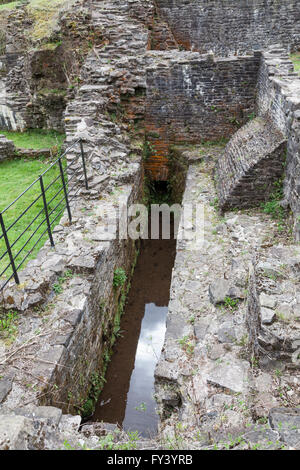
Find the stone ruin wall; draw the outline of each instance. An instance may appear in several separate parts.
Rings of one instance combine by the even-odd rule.
[[[146,138],[150,143],[152,156],[145,166],[150,168],[158,157],[167,156],[172,145],[183,143],[198,143],[202,141],[214,141],[230,137],[239,127],[248,120],[255,107],[256,85],[260,58],[258,54],[241,57],[232,57],[227,59],[215,58],[213,54],[209,55],[202,55],[190,52],[151,52],[147,56],[147,61],[149,65],[147,69],[146,106],[145,122]]]
[[[63,115],[67,101],[67,83],[63,68],[60,62],[63,56],[61,51],[39,51],[28,54],[20,53],[8,53],[0,59],[2,76],[0,79],[0,124],[2,128],[10,130],[18,130],[23,131],[28,128],[45,128],[63,131]]]
[[[299,237],[299,201],[300,189],[299,170],[300,166],[299,155],[300,129],[299,123],[300,113],[300,76],[294,71],[294,67],[286,51],[278,46],[274,46],[260,53],[261,56],[258,77],[255,109],[256,119],[243,127],[232,137],[218,163],[217,175],[218,180],[220,204],[223,209],[230,207],[248,207],[261,204],[274,190],[273,184],[284,175],[284,197],[283,206],[291,208],[294,219],[294,231],[297,241]],[[284,143],[284,147],[278,147],[279,142]],[[271,129],[264,135],[264,128]],[[279,172],[281,161],[283,165]]]
[[[171,143],[188,142],[198,142],[202,140],[216,140],[231,136],[239,126],[248,119],[248,115],[254,111],[256,86],[259,64],[259,56],[252,56],[223,59],[216,58],[212,55],[201,55],[197,53],[157,53],[148,53],[150,65],[147,70],[146,130],[157,131]]]
[[[220,56],[250,52],[254,49],[261,49],[273,44],[279,43],[291,49],[298,45],[300,41],[300,5],[298,0],[201,0],[156,0],[159,14],[169,25],[178,43],[184,48],[194,50],[205,53],[211,50]]]
[[[34,22],[26,10],[26,5],[13,10],[0,23],[2,29],[0,49],[0,127],[12,130],[24,130],[28,128],[45,128],[64,131],[64,113],[67,103],[72,97],[76,91],[81,67],[87,54],[90,50],[89,41],[93,41],[96,46],[101,40],[101,35],[96,36],[93,30],[90,11],[84,7],[82,0],[78,0],[74,6],[68,6],[59,13],[58,24],[49,36],[37,41],[31,40],[30,31]]]
[[[231,0],[227,3],[216,1],[189,1],[171,0],[162,2],[158,0],[154,5],[138,6],[136,13],[130,4],[131,15],[141,17],[142,9],[144,16],[143,20],[149,30],[148,48],[156,50],[189,49],[204,53],[212,51],[218,56],[251,53],[255,49],[279,42],[284,45],[292,48],[299,43],[299,6],[296,1],[274,2],[268,0],[251,2]],[[63,37],[63,45],[52,51],[37,45],[37,52],[29,52],[32,48],[28,41],[28,32],[32,26],[32,20],[26,15],[24,6],[10,12],[7,19],[5,45],[0,48],[6,52],[0,59],[0,114],[1,124],[8,128],[45,127],[61,130],[63,126],[63,115],[69,96],[69,78],[65,75],[80,58],[70,49],[77,43],[93,36],[88,2],[84,4],[85,12],[78,13],[83,1],[79,1],[67,13],[64,11],[60,19],[60,36],[54,31],[49,41],[54,43]],[[43,90],[36,79],[43,83]],[[51,94],[51,89],[57,92]],[[61,62],[66,63],[63,68]]]
[[[93,376],[99,378],[104,369],[104,359],[109,353],[115,327],[121,312],[126,290],[125,285],[116,289],[113,285],[114,271],[118,267],[125,269],[129,279],[137,248],[132,241],[115,239],[108,241],[105,230],[107,219],[111,222],[117,217],[113,208],[121,201],[124,208],[141,200],[143,179],[140,148],[131,148],[126,126],[110,121],[109,106],[121,102],[122,94],[132,96],[144,86],[145,76],[145,64],[144,57],[148,42],[148,31],[144,24],[143,15],[146,5],[137,1],[130,2],[131,10],[118,14],[117,3],[94,2],[91,20],[96,32],[101,32],[104,24],[110,32],[110,50],[102,49],[101,44],[95,47],[86,58],[80,79],[80,85],[69,104],[65,117],[66,143],[70,144],[79,138],[84,139],[84,150],[86,155],[89,190],[82,189],[72,205],[73,222],[70,226],[65,214],[56,228],[55,249],[51,249],[48,241],[33,261],[20,273],[21,285],[17,287],[12,280],[1,295],[1,308],[20,312],[18,344],[29,340],[29,348],[36,358],[28,362],[19,356],[15,358],[20,367],[20,373],[14,374],[16,363],[6,362],[8,350],[0,344],[0,362],[5,364],[0,382],[0,394],[1,412],[6,413],[17,409],[24,404],[23,395],[34,404],[58,406],[66,412],[80,412],[90,394]],[[54,286],[67,270],[72,274],[64,284],[62,293],[56,296],[53,303]],[[38,379],[34,390],[27,391],[25,384],[29,375]],[[29,337],[36,328],[41,328],[41,339],[32,345]],[[80,154],[80,149],[76,147],[67,155],[70,161]],[[132,18],[132,10],[136,16],[141,15],[140,21]],[[43,322],[43,311],[48,317],[48,321]],[[79,185],[83,181],[79,175]],[[112,15],[106,15],[112,9]]]
[[[18,339],[14,346],[28,343],[28,351],[31,355],[31,361],[17,355],[13,362],[5,361],[9,352],[0,344],[1,375],[0,391],[4,384],[9,384],[7,394],[0,393],[0,401],[1,411],[5,413],[23,406],[27,401],[37,404],[56,406],[68,413],[77,413],[83,410],[92,384],[91,379],[105,368],[105,356],[110,354],[116,322],[120,313],[121,298],[126,290],[126,285],[117,288],[113,287],[114,270],[118,267],[124,268],[129,280],[132,265],[136,255],[135,243],[131,240],[117,240],[106,241],[102,219],[104,206],[112,219],[115,215],[110,210],[116,199],[107,197],[101,203],[82,197],[72,204],[73,225],[69,226],[65,215],[56,229],[55,250],[47,242],[36,258],[20,274],[21,286],[16,286],[12,281],[1,297],[1,307],[9,311],[13,310],[20,312],[18,327]],[[135,185],[123,185],[119,190],[124,208],[137,201],[141,195],[141,170],[135,173]],[[66,279],[59,295],[54,294],[53,287],[66,272],[70,273],[69,279]],[[29,377],[38,379],[33,390],[26,390],[26,384]],[[42,337],[35,342],[30,339],[38,328]],[[91,210],[94,215],[86,216]],[[19,368],[20,373],[14,373]]]
[[[230,137],[237,127],[237,123],[244,123],[255,107],[257,78],[259,73],[258,113],[264,115],[270,112],[272,99],[263,98],[261,90],[265,87],[267,97],[275,92],[269,68],[264,66],[264,58],[260,66],[260,55],[220,59],[189,52],[162,53],[148,52],[146,59],[142,53],[151,42],[147,20],[138,25],[124,16],[124,23],[120,23],[118,3],[105,4],[106,9],[102,10],[103,2],[92,2],[100,8],[93,20],[99,24],[112,25],[111,42],[106,51],[95,50],[85,62],[82,75],[84,80],[74,100],[69,102],[65,121],[68,142],[83,136],[87,148],[89,179],[91,187],[90,195],[84,202],[85,190],[76,208],[73,228],[61,223],[58,246],[55,252],[46,247],[24,273],[25,288],[20,289],[13,287],[6,291],[4,301],[7,309],[13,308],[28,313],[21,319],[20,342],[28,340],[28,334],[41,326],[48,330],[34,308],[40,308],[60,274],[69,268],[75,276],[67,282],[62,295],[58,296],[55,308],[51,311],[53,331],[47,333],[33,351],[41,361],[36,360],[33,370],[31,361],[24,366],[22,358],[17,357],[17,365],[23,368],[24,375],[16,377],[13,371],[6,369],[1,385],[8,384],[1,408],[6,412],[19,406],[23,393],[35,403],[59,406],[67,412],[74,412],[82,390],[86,392],[90,377],[99,362],[105,340],[111,328],[112,318],[118,299],[112,288],[113,270],[121,262],[128,270],[133,258],[132,248],[118,243],[99,244],[97,236],[99,218],[95,217],[105,205],[105,200],[95,203],[104,190],[114,198],[113,191],[117,185],[123,187],[125,202],[136,201],[140,195],[141,171],[140,161],[134,153],[123,127],[110,121],[107,112],[112,101],[120,103],[122,94],[131,94],[134,100],[136,91],[148,87],[146,118],[148,136],[156,146],[161,142],[198,142],[202,138]],[[30,372],[45,379],[46,385],[34,391],[24,388]],[[284,99],[278,90],[278,107],[284,111],[275,114],[281,128],[288,132],[289,127],[285,124]],[[168,86],[171,91],[170,99],[161,107],[161,97]],[[107,316],[103,310],[103,297],[108,302]],[[138,0],[130,3],[133,10],[141,6]],[[91,345],[90,336],[97,330],[99,334]],[[172,131],[164,127],[165,122],[174,123]],[[148,86],[145,80],[145,68],[148,63]],[[155,133],[164,136],[155,143]],[[104,63],[112,59],[113,63],[107,68]],[[195,96],[193,89],[198,87],[199,96]],[[1,349],[0,356],[5,358],[7,353]],[[86,367],[86,360],[91,360],[90,367]],[[133,181],[134,187],[125,186]],[[125,11],[130,11],[126,1]],[[177,107],[179,100],[185,104]],[[200,181],[198,174],[194,185]],[[204,183],[212,185],[205,177]],[[172,35],[166,35],[171,43]],[[205,201],[210,209],[211,201]],[[63,333],[58,337],[56,329]],[[112,8],[111,16],[106,14]],[[43,398],[38,392],[46,394]]]
[[[284,50],[274,50],[263,52],[258,81],[257,112],[259,116],[267,116],[274,124],[287,138],[287,150],[284,188],[286,205],[289,205],[293,213],[295,224],[295,231],[296,239],[300,241],[300,229],[299,225],[300,205],[299,201],[300,195],[300,179],[299,175],[300,171],[300,77],[294,71],[293,65]]]

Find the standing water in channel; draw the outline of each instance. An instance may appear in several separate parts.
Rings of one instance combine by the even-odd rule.
[[[141,250],[133,277],[124,313],[121,322],[121,336],[115,344],[112,359],[108,367],[106,375],[106,383],[98,401],[92,420],[119,424],[126,431],[139,431],[140,435],[145,436],[156,433],[158,420],[155,408],[154,389],[154,371],[160,355],[164,340],[172,270],[174,264],[176,249],[176,240],[142,240],[141,245]]]

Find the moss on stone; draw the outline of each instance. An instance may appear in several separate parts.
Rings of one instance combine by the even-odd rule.
[[[33,24],[32,28],[29,32],[31,39],[39,41],[44,39],[50,37],[57,22],[60,10],[64,7],[69,6],[75,1],[71,0],[68,1],[64,0],[51,0],[51,3],[47,0],[31,0],[27,7],[27,11],[33,20]]]
[[[12,2],[1,3],[0,1],[0,12],[4,10],[11,10],[15,8],[16,6],[20,5],[21,2],[19,1],[14,1]]]

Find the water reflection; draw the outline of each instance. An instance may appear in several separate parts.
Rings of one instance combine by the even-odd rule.
[[[122,335],[115,344],[112,358],[106,373],[106,383],[98,401],[92,421],[102,421],[122,425],[127,430],[139,431],[141,435],[148,436],[150,431],[152,435],[157,430],[158,417],[155,412],[154,387],[154,370],[163,344],[166,327],[166,319],[172,270],[175,257],[176,245],[175,240],[144,240],[133,277],[127,302],[121,322]]]
[[[149,432],[155,432],[157,425],[157,417],[155,409],[155,401],[153,400],[154,388],[154,370],[160,354],[163,345],[166,328],[166,323],[167,307],[158,307],[153,303],[145,304],[145,313],[142,323],[140,336],[137,349],[134,367],[130,382],[130,386],[127,398],[127,403],[123,425],[125,430],[143,429],[142,433]],[[145,430],[145,420],[148,422]]]

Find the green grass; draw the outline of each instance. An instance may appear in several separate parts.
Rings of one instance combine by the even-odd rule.
[[[295,71],[299,73],[297,74],[300,74],[300,51],[298,51],[290,56],[290,58],[292,61],[293,62]]]
[[[65,0],[31,0],[27,8],[28,13],[33,20],[33,25],[29,33],[31,39],[39,41],[50,37],[58,19],[60,10],[65,6]]]
[[[0,129],[0,134],[5,135],[9,139],[13,141],[17,147],[29,149],[55,148],[59,150],[65,138],[65,134],[60,133],[56,131],[50,130],[31,129],[24,132],[19,132],[3,130]]]
[[[5,10],[11,10],[15,8],[15,7],[21,3],[20,1],[16,1],[12,2],[3,4],[0,4],[0,11]]]
[[[25,33],[31,41],[38,41],[39,43],[50,38],[58,22],[60,11],[68,5],[70,6],[75,0],[57,0],[31,0],[26,6],[27,15],[32,22],[32,26],[28,30],[27,27]],[[17,1],[0,3],[0,16],[2,11],[6,15],[9,10],[12,10],[23,3],[22,0]]]
[[[0,164],[0,212],[5,208],[50,166],[50,162],[45,160],[27,160],[16,158],[16,159],[5,161]],[[38,181],[33,187],[29,190],[9,209],[3,215],[4,221],[7,229],[18,216],[40,193],[40,185]],[[8,233],[10,243],[13,243],[37,214],[43,209],[43,201],[41,197],[16,224]],[[16,256],[19,250],[45,217],[43,211],[26,234],[21,237],[16,243],[12,249],[13,255]],[[23,251],[16,259],[16,266],[18,266],[24,257],[30,250],[46,228],[46,224],[41,226]],[[6,250],[3,238],[0,241],[0,274],[9,263],[8,254],[1,259],[2,255]],[[55,165],[44,177],[44,183],[45,187],[58,176],[59,172],[58,165]],[[62,186],[60,179],[47,191],[47,203]],[[26,260],[34,258],[37,252],[43,245],[47,238],[47,232]],[[60,192],[50,205],[50,212],[63,197],[63,192]],[[51,222],[63,206],[60,206],[50,217]],[[59,223],[60,217],[58,217],[53,226]],[[11,274],[10,268],[4,275]]]
[[[0,314],[0,338],[5,340],[6,344],[11,344],[15,339],[17,333],[18,327],[17,328],[18,320],[18,315],[16,312],[10,311],[9,312]]]

